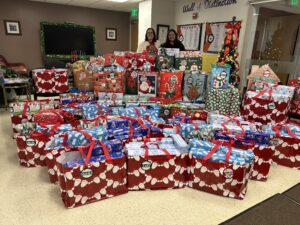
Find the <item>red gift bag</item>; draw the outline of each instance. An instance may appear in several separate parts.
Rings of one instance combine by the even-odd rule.
[[[251,91],[247,91],[244,98],[243,105],[241,109],[241,113],[247,120],[252,121],[261,122],[262,124],[266,124],[270,123],[274,124],[286,122],[288,118],[288,114],[290,109],[291,98],[277,99],[273,98],[273,88],[275,88],[278,86],[273,86],[266,89],[257,93]],[[268,99],[262,96],[268,93]]]
[[[300,140],[286,125],[278,124],[273,127],[273,130],[276,132],[275,139],[273,139],[273,146],[271,147],[275,152],[273,156],[273,159],[274,163],[284,166],[297,169],[299,170],[300,168]],[[280,129],[285,129],[289,135],[291,137],[284,137],[280,136]]]
[[[166,155],[149,155],[149,150],[147,146],[146,148],[145,155],[141,156],[127,156],[128,167],[127,174],[128,190],[143,190],[164,189],[181,188],[185,187],[187,172],[187,166],[188,154],[172,155],[165,149],[161,149]]]
[[[289,82],[289,86],[295,87],[296,89],[295,88],[295,93],[294,97],[292,101],[291,109],[290,113],[293,115],[297,115],[300,116],[300,77],[296,78],[298,79],[292,80]]]
[[[216,144],[215,146],[205,158],[201,159],[189,154],[189,164],[188,185],[189,187],[203,191],[227,197],[239,199],[244,199],[247,189],[248,179],[250,175],[252,168],[252,163],[244,166],[233,164],[217,162],[212,162],[208,161],[213,154],[217,151],[220,145]],[[230,154],[226,154],[226,160],[229,161]]]
[[[182,86],[183,72],[181,71],[173,72],[161,71],[159,75],[159,84],[160,82],[158,95],[161,99],[162,98],[168,99],[174,101],[178,101],[182,100]]]
[[[36,93],[64,93],[69,91],[68,80],[68,76],[67,69],[53,69],[49,70],[45,69],[34,69],[36,70],[32,70],[33,75],[33,79],[35,83],[36,89]]]
[[[46,144],[49,140],[49,136],[45,135],[41,132],[34,132],[36,131],[32,132],[27,136],[22,136],[20,135],[16,137],[17,148],[18,150],[18,154],[21,166],[30,167],[35,167],[46,166],[46,164],[44,150]]]
[[[92,141],[86,156],[84,155],[82,150],[70,152],[64,153],[57,159],[58,174],[62,200],[67,208],[72,208],[90,203],[108,198],[127,193],[128,191],[126,184],[127,183],[126,174],[126,158],[124,154],[122,158],[111,158],[105,145],[101,143],[106,159],[98,162],[89,162],[95,141]],[[84,165],[75,165],[72,167],[66,167],[65,162],[80,155],[79,151],[81,151],[81,153],[85,159]]]

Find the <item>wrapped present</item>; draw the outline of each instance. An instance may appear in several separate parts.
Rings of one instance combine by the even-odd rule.
[[[107,54],[104,54],[105,63],[103,64],[106,66],[122,66],[123,64],[124,59],[125,59],[124,55]]]
[[[205,73],[201,73],[197,71],[191,71],[189,72],[185,72],[184,80],[183,99],[185,101],[205,101],[206,93],[205,95],[207,84],[207,76]]]
[[[247,91],[244,98],[243,103],[241,110],[241,113],[247,120],[260,122],[263,124],[271,123],[273,124],[286,122],[290,108],[290,103],[294,93],[294,87],[291,87],[280,85],[277,86],[272,86],[258,93],[253,91]]]
[[[103,92],[99,92],[98,95],[98,100],[99,98],[98,102],[103,103],[110,105],[122,105],[123,99],[123,93],[111,93]]]
[[[232,87],[228,89],[211,89],[208,93],[207,99],[206,102],[206,110],[211,112],[212,111],[217,111],[221,114],[234,115],[239,115],[240,113],[240,96],[239,91],[236,87]]]
[[[192,139],[195,138],[201,140],[207,141],[211,140],[214,136],[214,130],[212,126],[210,125],[203,124],[203,125],[183,123],[181,124],[180,125],[180,135],[186,140]]]
[[[176,58],[200,58],[202,54],[201,51],[180,51],[179,53],[179,57],[177,56]]]
[[[32,70],[33,75],[33,79],[36,87],[36,93],[57,93],[55,94],[68,92],[69,88],[68,83],[68,78],[67,69],[53,69],[49,70],[45,69],[36,69]]]
[[[155,71],[155,56],[152,56],[148,54],[142,53],[133,53],[131,54],[127,54],[123,62],[123,65],[125,69],[132,71]]]
[[[300,76],[297,77],[299,78],[292,80],[289,81],[289,86],[295,87],[295,91],[293,100],[292,101],[290,113],[293,115],[295,115],[300,116]]]
[[[159,79],[160,83],[159,87],[158,96],[161,98],[167,99],[173,101],[178,101],[182,100],[182,88],[183,72],[171,72],[161,71],[159,75]]]
[[[99,72],[102,71],[105,64],[105,60],[104,57],[100,56],[95,57],[91,56],[89,60],[89,69],[95,72]]]
[[[248,180],[252,167],[254,156],[251,151],[246,151],[211,143],[212,142],[200,141],[194,139],[190,141],[190,149],[189,168],[188,183],[189,187],[211,193],[223,196],[239,199],[244,199],[247,189]]]
[[[72,125],[70,124],[66,124],[48,125],[42,125],[37,124],[36,127],[36,131],[39,132],[44,133],[46,135],[52,135],[61,133],[65,133],[66,132],[74,129]]]
[[[108,114],[109,106],[108,104],[104,103],[97,103],[95,104],[83,104],[82,106],[83,118],[88,120],[93,119],[100,115],[102,115],[104,116]]]
[[[269,66],[270,65],[264,65],[261,67],[260,67],[257,65],[253,65],[251,71],[251,72],[247,77],[248,81],[248,85],[247,89],[250,90],[255,91],[259,91],[263,90],[269,86],[271,84],[276,84],[281,81],[280,80],[276,74],[274,72]]]
[[[138,73],[139,72],[135,71],[126,70],[125,73],[125,94],[130,95],[137,95],[138,93]]]
[[[158,189],[181,188],[185,186],[187,171],[187,162],[188,154],[179,150],[174,144],[174,140],[171,138],[165,138],[157,141],[147,142],[131,142],[125,146],[128,162],[127,176],[128,188],[130,190],[141,190]]]
[[[212,64],[212,69],[210,77],[210,88],[215,89],[225,89],[229,88],[229,84],[230,70],[230,65],[225,64],[224,66]]]
[[[33,115],[39,111],[39,110],[44,109],[57,108],[58,106],[58,102],[54,100],[39,100],[35,101],[31,101],[21,102],[10,103],[9,106],[9,110],[11,113],[11,121],[13,129],[13,138],[14,138],[19,134],[18,129],[18,125],[28,122],[33,122]]]
[[[110,140],[102,143],[106,146],[109,153],[113,153],[120,152],[123,150],[123,143],[119,140]],[[96,143],[92,151],[92,156],[97,156],[102,155],[104,154],[103,147],[99,142],[96,142]]]
[[[179,58],[175,58],[175,68],[176,70],[185,71],[201,71],[202,69],[202,58],[198,57],[181,57]]]
[[[123,96],[123,100],[125,103],[136,102],[147,102],[149,100],[150,96],[146,96],[142,95],[144,96],[136,95],[125,95]]]
[[[66,123],[69,123],[75,126],[79,125],[79,120],[78,122],[77,117],[70,112],[59,109],[44,109],[46,110],[41,110],[37,113],[34,115],[33,119],[35,123],[39,124],[50,125],[54,125]]]
[[[80,90],[94,90],[93,74],[93,70],[92,69],[89,65],[89,63],[88,61],[80,60],[81,61],[76,61],[76,62],[72,64],[72,71],[74,79],[74,87]]]
[[[79,92],[77,93],[70,93],[60,94],[60,104],[66,104],[79,103],[83,103],[90,102],[95,100],[95,97],[93,92]]]
[[[138,75],[138,94],[141,96],[147,96],[152,97],[150,96],[156,97],[157,91],[157,77],[158,77],[157,73],[153,72],[139,72]]]
[[[58,170],[60,188],[62,200],[67,208],[72,208],[122,194],[127,193],[128,190],[126,186],[127,181],[126,176],[126,156],[122,153],[117,153],[109,154],[107,149],[104,146],[105,152],[104,156],[98,156],[91,159],[90,155],[91,147],[83,161],[79,161],[82,159],[81,153],[77,151],[67,152],[58,157],[56,163]]]
[[[104,72],[98,72],[93,74],[94,78],[94,89],[96,94],[100,92],[107,92],[120,93],[124,93],[124,71],[118,71],[120,72],[114,71],[110,71],[112,72],[106,71],[102,71]]]
[[[265,132],[269,132],[273,138],[271,141],[272,145],[271,146],[272,150],[275,151],[272,160],[277,164],[288,167],[293,168],[300,169],[300,127],[299,123],[288,122],[284,124],[279,124],[272,126],[272,131],[268,128],[263,129]]]
[[[128,108],[123,108],[119,110],[119,115],[121,116],[125,116],[129,117],[136,118],[144,117],[146,114],[147,113],[147,109],[144,107],[130,107]]]

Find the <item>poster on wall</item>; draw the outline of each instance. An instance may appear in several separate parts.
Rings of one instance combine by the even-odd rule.
[[[206,23],[205,34],[203,50],[203,52],[212,53],[218,53],[222,49],[227,30],[225,26],[228,22],[218,22],[216,23]]]
[[[186,50],[200,50],[200,42],[201,38],[202,24],[191,24],[187,25],[181,25],[177,26],[177,31],[179,39],[183,44],[184,45]]]

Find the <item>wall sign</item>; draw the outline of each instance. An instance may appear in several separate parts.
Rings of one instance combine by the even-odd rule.
[[[204,0],[204,7],[205,9],[212,8],[221,7],[234,4],[237,4],[237,0]]]
[[[196,3],[194,2],[192,2],[191,5],[184,5],[183,8],[183,13],[194,11]]]

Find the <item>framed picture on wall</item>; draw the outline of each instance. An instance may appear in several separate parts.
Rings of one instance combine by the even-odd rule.
[[[6,35],[21,35],[21,28],[20,23],[19,21],[5,20],[4,19],[4,23],[5,31]]]
[[[190,51],[196,50],[200,50],[200,46],[202,29],[202,24],[189,24],[185,25],[178,25],[177,28],[178,37],[179,39],[185,47],[186,50],[192,50]]]
[[[106,40],[117,40],[117,29],[115,28],[106,28]]]
[[[159,24],[157,26],[157,38],[160,42],[161,44],[165,42],[166,40],[167,35],[169,30],[169,25],[165,25]]]

